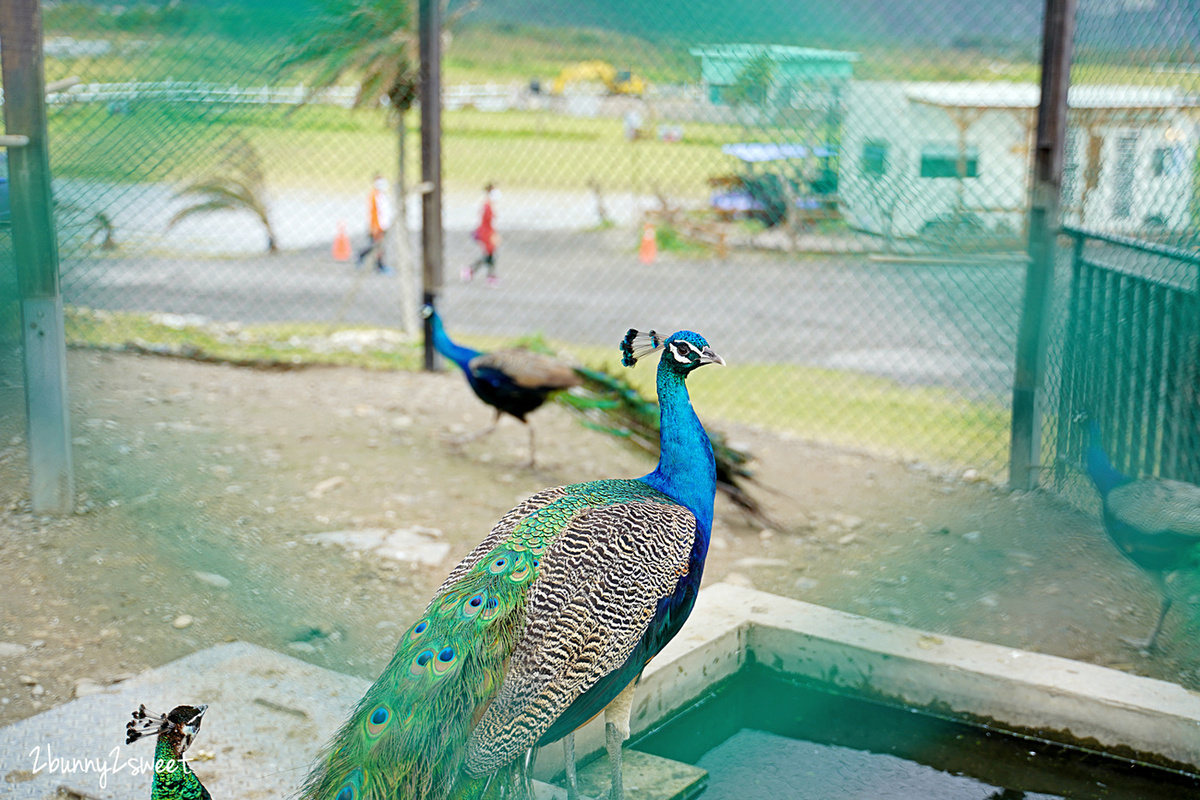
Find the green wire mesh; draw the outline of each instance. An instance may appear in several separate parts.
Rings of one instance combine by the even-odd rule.
[[[536,333],[591,354],[631,325],[701,329],[741,371],[706,397],[708,414],[1002,480],[1007,469],[1009,410],[1025,262],[1026,215],[1038,92],[1042,3],[1031,0],[990,7],[953,0],[806,5],[777,1],[731,6],[709,2],[510,2],[450,4],[444,42],[445,316],[459,332],[509,339]],[[370,325],[416,334],[419,150],[413,12],[395,0],[327,0],[302,8],[287,3],[143,5],[58,4],[45,8],[47,97],[69,340],[78,343],[149,342],[165,326],[235,340],[252,326],[276,326],[285,345],[290,326]],[[1065,224],[1195,253],[1199,10],[1186,1],[1081,3],[1064,182]],[[1080,415],[1103,386],[1067,380],[1079,371],[1148,360],[1153,341],[1110,339],[1093,326],[1161,325],[1180,349],[1111,408],[1118,436],[1135,436],[1129,419],[1154,405],[1156,433],[1195,425],[1195,263],[1158,253],[1148,268],[1137,247],[1086,240],[1083,253],[1103,252],[1086,274],[1156,275],[1181,294],[1153,296],[1130,276],[1111,285],[1131,297],[1085,319],[1070,241],[1063,239],[1049,337],[1042,482],[1079,499]],[[388,238],[380,260],[355,258],[367,246],[367,196],[376,173],[408,190],[401,208],[410,236]],[[498,292],[459,282],[460,270],[480,255],[472,237],[487,183],[497,184]],[[1142,456],[1135,466],[1196,478],[1188,466]],[[1155,406],[1170,371],[1186,396]]]

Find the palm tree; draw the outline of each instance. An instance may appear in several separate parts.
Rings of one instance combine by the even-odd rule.
[[[309,68],[316,70],[308,79],[310,97],[348,78],[358,80],[358,90],[353,104],[355,108],[374,107],[384,99],[394,115],[398,134],[397,222],[389,231],[389,250],[400,253],[400,272],[407,288],[411,260],[407,231],[405,147],[406,115],[416,100],[419,86],[419,60],[411,0],[323,0],[323,8],[311,26],[300,32],[277,63],[281,71]],[[404,326],[409,333],[416,333],[415,303],[406,303]],[[446,23],[446,28],[474,8],[473,2],[456,11]]]
[[[265,189],[265,181],[259,156],[251,143],[241,133],[234,133],[222,149],[222,156],[217,172],[191,182],[175,193],[177,198],[194,198],[195,202],[175,213],[166,225],[169,229],[187,217],[215,211],[249,211],[258,217],[266,231],[268,253],[274,254],[278,252],[277,240],[269,217]]]

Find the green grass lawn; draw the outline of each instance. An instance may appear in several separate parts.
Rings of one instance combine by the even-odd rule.
[[[177,182],[205,176],[215,170],[222,145],[235,129],[250,139],[262,159],[268,190],[303,188],[315,191],[358,192],[375,171],[395,174],[398,145],[393,122],[383,109],[350,110],[319,106],[291,109],[134,101],[113,109],[97,102],[49,109],[53,166],[57,176],[119,182]],[[736,170],[741,165],[720,153],[720,144],[734,141],[795,139],[795,130],[685,123],[683,142],[625,141],[621,119],[580,119],[546,112],[484,113],[469,110],[444,113],[443,173],[449,190],[474,190],[489,180],[514,188],[584,191],[593,180],[606,191],[663,192],[679,200],[706,197],[709,178]],[[255,35],[235,35],[232,19],[211,21],[198,32],[186,35],[179,26],[196,22],[181,11],[146,12],[139,21],[80,4],[66,3],[48,13],[47,37],[105,38],[112,50],[97,56],[46,59],[46,80],[77,76],[86,82],[202,81],[243,87],[296,84],[312,74],[303,70],[283,73],[277,67],[295,18],[279,19],[277,31],[268,17],[254,16]],[[641,74],[653,83],[696,83],[699,64],[682,41],[650,41],[629,35],[586,29],[552,29],[515,25],[467,24],[455,32],[445,56],[444,83],[524,83],[535,77],[546,84],[566,65],[595,57]],[[1037,64],[985,58],[974,52],[881,47],[863,49],[854,76],[866,79],[974,80],[1037,81]],[[1143,67],[1082,62],[1075,66],[1074,80],[1084,83],[1179,83],[1179,76],[1156,74]],[[408,117],[408,176],[419,176],[418,113]],[[674,121],[655,117],[655,104],[646,106],[647,128]]]
[[[262,160],[268,187],[357,192],[376,170],[394,174],[399,144],[392,124],[382,111],[348,111],[325,107],[303,108],[291,114],[276,109],[183,107],[148,102],[133,108],[128,115],[113,116],[97,104],[55,109],[49,120],[55,172],[57,176],[122,182],[182,181],[215,170],[222,145],[235,129],[251,141]],[[449,188],[475,188],[490,180],[512,188],[585,190],[592,179],[608,191],[662,192],[692,198],[706,197],[709,177],[734,170],[735,160],[721,153],[720,143],[741,138],[744,132],[734,126],[688,125],[684,142],[626,141],[621,120],[575,118],[541,112],[483,112],[467,110],[444,113],[443,159],[445,180]],[[414,179],[420,175],[418,119],[410,113],[407,170]]]
[[[705,370],[694,378],[693,399],[702,417],[727,420],[896,458],[912,458],[952,468],[977,467],[985,476],[998,479],[1007,462],[1009,414],[998,406],[967,402],[948,391],[924,387],[905,387],[885,379],[832,370],[783,364],[738,364],[722,369]],[[386,348],[359,352],[330,346],[331,326],[311,323],[228,326],[219,324],[178,329],[152,322],[148,315],[71,308],[67,313],[67,335],[73,346],[113,348],[132,343],[141,348],[181,356],[263,366],[280,365],[333,364],[385,370],[420,370],[423,358],[419,342],[400,343]],[[654,393],[653,369],[622,370],[617,348],[571,345],[535,338],[533,342],[588,366],[621,373],[646,396]],[[462,343],[485,351],[514,344],[508,339],[463,335]]]

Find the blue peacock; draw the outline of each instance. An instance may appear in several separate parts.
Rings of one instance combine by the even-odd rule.
[[[211,796],[184,759],[184,754],[198,732],[207,706],[178,705],[165,715],[148,712],[145,705],[141,705],[126,725],[126,744],[131,744],[143,737],[156,735],[155,764],[151,788],[151,800],[211,800]]]
[[[1154,648],[1165,618],[1173,602],[1166,577],[1172,572],[1200,564],[1200,486],[1180,481],[1164,479],[1135,479],[1120,472],[1112,463],[1102,444],[1100,427],[1093,421],[1089,423],[1089,445],[1086,456],[1087,471],[1102,499],[1104,527],[1113,542],[1123,555],[1153,578],[1162,599],[1160,612],[1149,636],[1144,640],[1126,640],[1141,649],[1150,650]]]
[[[628,733],[633,690],[646,664],[680,629],[695,603],[710,538],[716,484],[711,443],[690,402],[685,379],[704,364],[725,364],[700,335],[684,330],[667,337],[630,330],[621,344],[626,366],[661,349],[656,378],[661,417],[661,454],[655,470],[638,479],[593,481],[542,490],[512,509],[450,574],[418,620],[405,631],[391,660],[321,756],[303,789],[303,800],[420,800],[493,797],[503,787],[515,797],[529,794],[528,773],[532,748],[566,738],[569,782],[573,780],[573,731],[604,709],[613,778],[610,799],[622,798],[620,747]]]
[[[422,307],[422,314],[430,322],[434,348],[463,371],[472,390],[482,401],[496,409],[492,425],[476,434],[473,438],[493,432],[503,414],[509,414],[528,426],[530,439],[530,465],[535,461],[534,429],[527,422],[526,415],[543,405],[551,394],[581,384],[581,379],[570,366],[525,348],[511,348],[485,353],[454,343],[445,331],[441,318],[429,304]]]

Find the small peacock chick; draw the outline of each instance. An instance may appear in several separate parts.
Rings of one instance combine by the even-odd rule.
[[[567,737],[588,720],[605,710],[608,749],[613,771],[612,800],[622,798],[620,746],[628,734],[632,694],[646,664],[672,639],[686,620],[696,600],[711,534],[716,476],[711,442],[691,405],[685,381],[692,372],[707,364],[725,364],[700,335],[684,330],[665,338],[630,330],[621,345],[626,365],[662,349],[657,370],[661,446],[657,468],[638,479],[599,480],[542,490],[515,506],[449,575],[420,618],[404,633],[390,662],[323,753],[301,793],[302,800],[430,800],[528,796],[530,750]]]
[[[1089,445],[1086,456],[1086,470],[1102,499],[1104,528],[1122,555],[1152,576],[1162,598],[1161,610],[1150,634],[1146,640],[1125,640],[1140,649],[1152,650],[1173,600],[1166,578],[1172,572],[1197,565],[1200,541],[1200,486],[1169,479],[1135,479],[1120,472],[1112,463],[1102,445],[1100,427],[1094,421],[1089,424]]]
[[[543,405],[552,393],[579,385],[581,380],[572,367],[548,356],[523,348],[511,348],[485,353],[456,344],[446,333],[440,317],[429,304],[422,307],[422,315],[430,321],[434,347],[442,355],[462,369],[471,388],[478,398],[495,409],[495,417],[492,424],[468,439],[474,439],[492,432],[496,428],[502,413],[512,416],[528,426],[530,440],[530,467],[535,463],[534,429],[527,422],[526,415]]]
[[[127,723],[127,744],[131,744],[145,736],[156,735],[155,762],[151,791],[151,800],[211,800],[211,796],[184,759],[184,754],[199,730],[207,705],[196,706],[179,705],[165,715],[152,714],[143,704],[132,715],[133,719]]]

